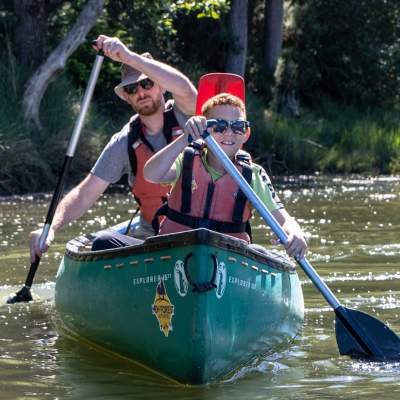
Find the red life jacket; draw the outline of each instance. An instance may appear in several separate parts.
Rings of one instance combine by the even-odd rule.
[[[143,173],[144,165],[154,154],[154,149],[144,136],[143,126],[138,115],[130,124],[130,130],[128,134],[128,154],[133,174],[135,177],[131,190],[140,208],[141,214],[145,221],[150,224],[156,212],[167,199],[171,186],[151,183],[145,180]],[[178,123],[172,106],[167,107],[164,113],[164,120],[163,131],[167,144],[177,138],[183,132]]]
[[[168,204],[158,211],[156,215],[167,215],[161,223],[159,233],[162,234],[189,230],[202,227],[243,239],[250,243],[250,236],[246,231],[249,226],[249,220],[251,216],[251,207],[244,194],[229,174],[225,174],[214,182],[204,166],[200,152],[189,146],[184,152],[182,173],[172,191],[168,200]],[[235,164],[246,180],[250,184],[252,176],[252,169],[249,164],[250,156],[241,150],[236,157]]]

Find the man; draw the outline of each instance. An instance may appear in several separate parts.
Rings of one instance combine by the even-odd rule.
[[[150,223],[155,212],[162,203],[168,189],[161,185],[147,184],[143,177],[143,167],[148,158],[172,141],[181,131],[179,127],[185,124],[188,115],[195,114],[197,91],[187,77],[173,67],[153,59],[148,52],[140,55],[128,49],[119,39],[100,35],[96,41],[96,50],[102,49],[105,55],[115,61],[122,63],[122,79],[120,84],[114,89],[117,95],[129,104],[136,113],[122,129],[112,137],[87,177],[67,194],[58,206],[44,248],[40,250],[39,241],[42,229],[31,232],[30,241],[31,260],[34,261],[36,255],[41,256],[54,239],[55,233],[65,225],[79,218],[91,207],[110,184],[118,181],[124,174],[128,173],[128,181],[141,209],[140,229],[135,236],[144,237],[153,232]],[[173,95],[173,100],[166,102],[163,95],[166,90]]]

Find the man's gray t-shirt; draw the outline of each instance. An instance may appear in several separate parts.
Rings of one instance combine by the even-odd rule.
[[[119,181],[123,175],[128,174],[128,181],[131,186],[135,180],[131,170],[128,153],[128,135],[130,127],[130,120],[118,133],[114,134],[102,152],[91,171],[92,174],[110,183],[115,183]],[[167,144],[164,136],[160,131],[161,134],[155,135],[149,135],[145,133],[145,138],[152,146],[155,152],[159,151],[161,149]],[[180,126],[183,127],[187,121],[188,117],[179,110],[173,100],[171,100],[166,103],[166,107],[170,105],[172,102],[175,115]]]

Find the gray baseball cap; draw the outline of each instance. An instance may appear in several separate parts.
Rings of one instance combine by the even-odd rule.
[[[134,83],[147,78],[147,76],[140,71],[126,64],[122,64],[121,69],[121,83],[114,88],[115,93],[121,98],[123,99],[123,87],[130,84]],[[154,59],[153,58],[150,53],[146,52],[140,55],[150,59]]]

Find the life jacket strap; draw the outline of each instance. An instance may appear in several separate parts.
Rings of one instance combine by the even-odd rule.
[[[246,222],[239,223],[233,222],[228,222],[220,221],[209,219],[196,217],[181,213],[166,206],[164,210],[166,215],[168,219],[175,222],[189,227],[193,229],[205,228],[222,233],[242,233],[246,231]]]
[[[185,149],[183,157],[182,170],[182,185],[181,212],[184,213],[190,213],[191,208],[192,188],[192,174],[193,164],[194,158],[196,154],[196,149],[190,146]]]
[[[233,214],[232,221],[235,222],[241,222],[243,218],[243,215],[247,200],[247,198],[241,189],[239,189],[236,198]],[[238,161],[238,163],[242,168],[242,175],[248,184],[250,185],[252,180],[252,169],[249,164],[245,161]]]
[[[130,124],[130,129],[128,135],[128,153],[131,169],[134,176],[136,176],[137,170],[137,163],[136,156],[135,152],[133,148],[133,144],[140,139],[153,153],[154,150],[150,143],[147,141],[142,132],[142,127],[140,119],[137,113]],[[167,144],[171,143],[173,135],[172,131],[175,127],[179,126],[172,104],[170,104],[164,112],[163,117],[164,115],[163,133],[166,140]]]

